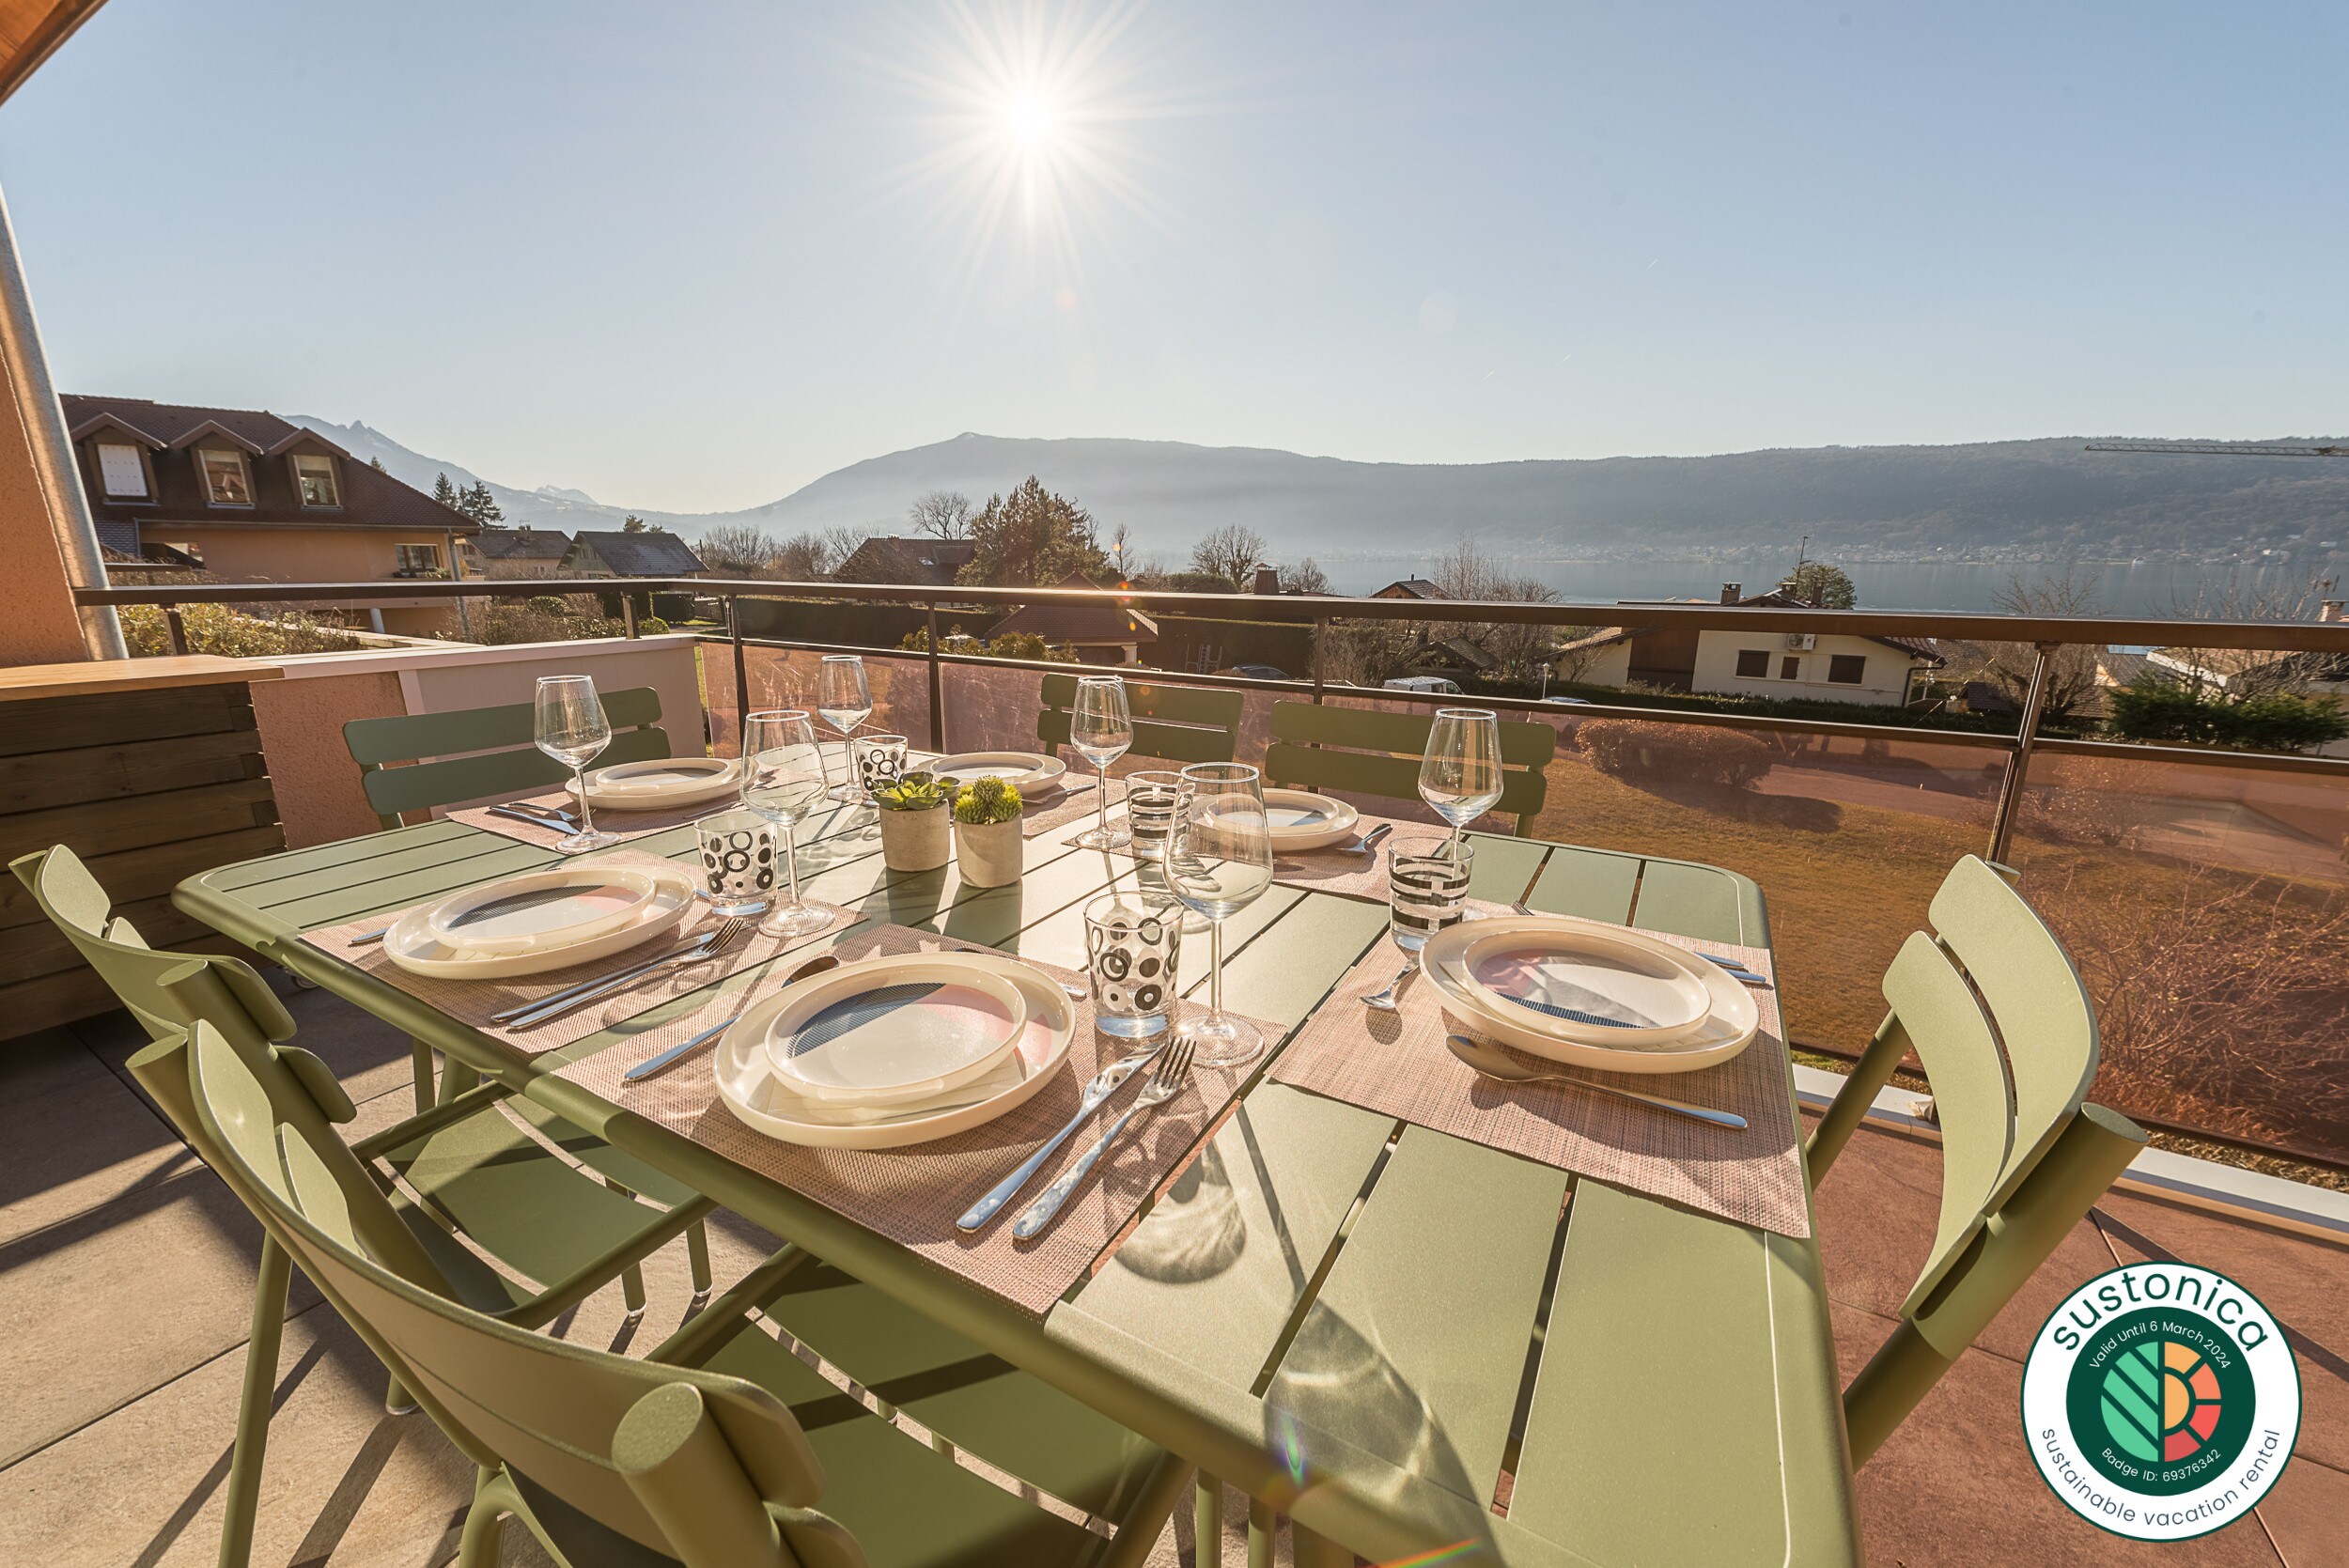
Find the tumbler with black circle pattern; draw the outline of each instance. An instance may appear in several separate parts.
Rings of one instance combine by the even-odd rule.
[[[735,810],[702,818],[695,825],[705,891],[712,911],[723,917],[754,915],[764,912],[770,905],[777,876],[777,833],[772,824],[750,811]]]
[[[1142,1039],[1159,1035],[1168,1027],[1175,996],[1183,909],[1173,899],[1154,899],[1120,893],[1097,897],[1085,909],[1088,976],[1097,1029],[1118,1038]]]

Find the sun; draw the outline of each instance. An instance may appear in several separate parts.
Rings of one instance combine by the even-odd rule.
[[[1039,299],[1086,298],[1087,261],[1124,270],[1120,240],[1138,224],[1170,234],[1177,228],[1157,186],[1164,165],[1142,143],[1152,124],[1203,112],[1190,86],[1174,85],[1167,67],[1173,23],[1143,25],[1144,0],[1038,0],[997,5],[944,0],[905,16],[897,49],[886,57],[863,55],[861,60],[907,109],[898,124],[911,133],[909,158],[880,181],[873,205],[920,204],[923,240],[956,256],[968,290],[992,257],[1018,256],[1048,281]]]
[[[1007,100],[1003,106],[1002,116],[1004,132],[1015,143],[1033,148],[1040,148],[1052,139],[1060,116],[1052,102],[1039,93],[1030,91],[1019,94]]]

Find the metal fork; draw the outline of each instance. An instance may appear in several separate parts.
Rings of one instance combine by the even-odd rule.
[[[742,940],[754,924],[747,918],[728,919],[703,939],[656,958],[561,992],[493,1020],[511,1028],[529,1028],[550,1021],[633,985],[637,980],[663,969],[703,962],[724,954]]]
[[[1342,846],[1353,853],[1375,855],[1377,845],[1393,831],[1393,823],[1383,823],[1362,835],[1355,844]]]
[[[1188,1039],[1179,1039],[1168,1048],[1149,1080],[1133,1103],[1066,1172],[1040,1195],[1014,1224],[1013,1235],[1019,1240],[1031,1239],[1047,1227],[1095,1167],[1107,1149],[1139,1115],[1173,1098],[1186,1085],[1194,1048]]]
[[[549,826],[576,830],[578,826],[576,816],[555,808],[541,806],[526,801],[505,803],[488,808],[488,813]]]

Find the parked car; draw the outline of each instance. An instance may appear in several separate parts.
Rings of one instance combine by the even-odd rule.
[[[1388,689],[1435,694],[1461,695],[1461,688],[1450,679],[1429,676],[1410,676],[1386,680],[1382,685]]]
[[[1286,680],[1294,678],[1278,667],[1263,664],[1239,664],[1217,670],[1212,673],[1220,676],[1247,678],[1266,680]]]

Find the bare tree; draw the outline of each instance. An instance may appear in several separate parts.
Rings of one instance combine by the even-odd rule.
[[[1112,570],[1121,579],[1130,581],[1134,571],[1133,559],[1133,548],[1128,525],[1121,520],[1112,532],[1106,551]]]
[[[943,539],[958,539],[968,536],[974,510],[969,499],[957,491],[933,490],[918,497],[910,508],[909,520],[916,534],[928,535]]]
[[[1993,597],[1994,607],[2003,614],[2039,618],[2095,616],[2106,612],[2093,576],[2075,564],[2067,564],[2061,572],[2031,582],[2015,573]],[[2075,722],[2092,717],[2099,707],[2097,648],[2090,644],[2059,645],[2051,660],[2043,708],[2043,722]],[[1974,678],[1983,679],[2019,709],[2026,702],[2037,657],[2036,645],[2027,643],[1987,643],[1961,648],[1952,674],[1963,679],[1970,664]]]
[[[1465,536],[1436,565],[1433,579],[1448,598],[1535,604],[1557,602],[1558,591],[1533,578],[1509,573],[1501,562],[1484,553],[1472,538]],[[1506,622],[1454,624],[1432,635],[1466,638],[1493,657],[1503,675],[1521,676],[1545,661],[1560,638],[1560,629],[1544,624]]]
[[[695,550],[706,566],[712,571],[727,577],[753,577],[765,570],[778,554],[779,545],[772,536],[753,524],[736,523],[712,527],[700,539]]]
[[[1305,557],[1283,573],[1284,586],[1305,594],[1326,595],[1332,591],[1326,573],[1312,557]]]
[[[1268,546],[1257,533],[1238,523],[1226,523],[1212,531],[1194,545],[1190,556],[1195,570],[1222,577],[1238,588],[1246,587],[1255,564],[1265,557]]]
[[[833,576],[867,536],[867,530],[844,525],[817,532],[802,532],[778,543],[768,574],[779,581],[817,581]]]
[[[2230,699],[2240,700],[2271,695],[2305,695],[2316,682],[2338,679],[2331,672],[2334,661],[2325,657],[2233,649],[2205,649],[2179,645],[2163,650],[2165,662],[2177,669],[2182,683],[2220,688]],[[2309,578],[2295,584],[2248,585],[2232,580],[2222,591],[2201,585],[2190,598],[2172,598],[2172,615],[2186,621],[2293,622],[2320,620],[2325,605],[2333,598],[2335,584],[2331,579]]]

